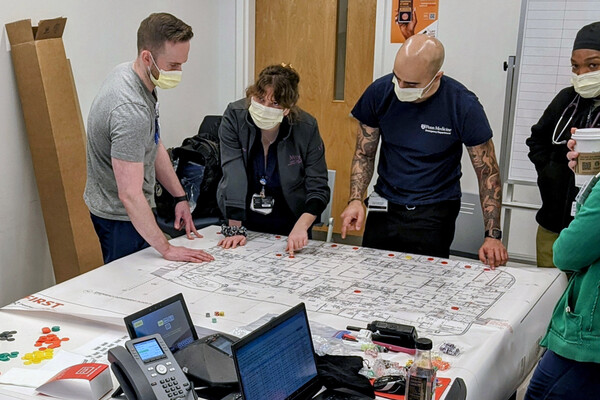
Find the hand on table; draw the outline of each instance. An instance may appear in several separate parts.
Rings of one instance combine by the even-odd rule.
[[[179,230],[185,228],[187,239],[193,240],[192,232],[197,238],[202,238],[203,236],[197,232],[196,228],[194,224],[189,205],[188,201],[181,201],[176,204],[175,209],[175,216],[174,229]]]
[[[170,244],[168,248],[162,255],[164,259],[171,261],[179,261],[199,263],[213,261],[214,257],[208,253],[202,250],[188,248],[180,246],[174,246]]]
[[[479,258],[482,263],[489,265],[491,269],[495,269],[498,266],[502,266],[507,264],[508,258],[508,253],[501,240],[492,238],[485,238],[484,242],[479,250]]]
[[[306,230],[296,224],[290,233],[288,237],[287,244],[285,251],[289,253],[290,256],[293,256],[295,251],[301,250],[303,248],[308,244],[308,234]]]
[[[365,219],[365,210],[360,200],[352,200],[347,206],[341,215],[342,221],[341,238],[345,240],[347,231],[360,230]]]
[[[223,247],[221,248],[227,249],[231,248],[233,249],[237,247],[238,246],[243,246],[247,243],[247,239],[246,236],[240,235],[236,235],[234,236],[226,237],[222,239],[218,242],[218,246]]]

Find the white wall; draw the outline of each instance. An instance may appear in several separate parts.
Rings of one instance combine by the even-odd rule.
[[[235,90],[236,56],[235,20],[236,0],[173,0],[168,2],[156,0],[106,0],[100,1],[64,0],[43,1],[39,0],[22,0],[15,2],[2,0],[0,56],[0,75],[4,79],[0,96],[0,118],[2,122],[0,154],[2,169],[0,176],[0,305],[52,285],[54,281],[51,262],[24,124],[4,24],[29,17],[35,24],[38,20],[63,16],[68,18],[64,36],[66,52],[71,61],[83,116],[85,122],[92,101],[105,76],[118,63],[134,59],[136,55],[136,33],[140,22],[152,12],[171,12],[193,27],[194,33],[188,63],[184,65],[182,85],[175,89],[159,93],[163,139],[167,147],[179,145],[183,139],[195,133],[204,115],[222,113],[229,102],[241,96],[240,90]]]
[[[461,82],[478,96],[484,107],[494,133],[494,142],[498,159],[500,158],[505,97],[505,90],[507,75],[503,68],[503,63],[512,55],[516,55],[521,6],[521,0],[488,1],[476,0],[440,0],[438,36],[446,48],[446,59],[442,69],[446,74]],[[395,55],[401,44],[390,44],[390,24],[392,5],[392,0],[377,0],[377,23],[374,72],[374,79],[392,71]],[[529,258],[535,256],[535,231],[537,227],[532,210],[513,212],[508,246],[509,253]],[[463,158],[463,176],[461,183],[463,192],[478,193],[477,180],[468,156],[464,151]],[[518,188],[515,200],[530,203],[540,203],[536,188]]]

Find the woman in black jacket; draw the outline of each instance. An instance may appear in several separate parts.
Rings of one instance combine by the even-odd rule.
[[[328,186],[324,147],[315,118],[297,107],[299,75],[289,65],[271,65],[262,70],[255,84],[246,89],[246,98],[230,103],[223,116],[219,131],[223,175],[218,188],[217,197],[221,210],[229,223],[221,228],[225,237],[218,244],[225,248],[232,248],[246,243],[246,229],[288,236],[287,250],[290,254],[306,246],[312,226],[329,202],[330,190]]]
[[[582,28],[578,33],[574,43],[571,60],[573,73],[572,80],[573,86],[561,90],[547,108],[538,122],[531,129],[532,133],[525,143],[529,146],[529,158],[534,163],[538,176],[537,181],[543,205],[535,217],[539,225],[536,241],[537,246],[537,264],[541,267],[552,267],[552,246],[561,230],[567,227],[573,218],[571,211],[572,205],[578,190],[575,186],[574,176],[567,164],[566,154],[568,150],[566,144],[573,128],[600,127],[600,96],[600,22],[595,22]]]

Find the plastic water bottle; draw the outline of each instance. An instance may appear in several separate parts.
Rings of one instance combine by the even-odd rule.
[[[420,338],[416,340],[416,350],[414,362],[410,368],[407,377],[405,397],[406,400],[431,400],[435,393],[436,377],[436,373],[431,360],[431,350],[433,346],[431,340],[426,338]]]

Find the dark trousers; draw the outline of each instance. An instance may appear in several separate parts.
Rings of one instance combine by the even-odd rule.
[[[547,350],[539,362],[530,382],[524,400],[573,400],[596,399],[600,397],[600,364],[596,363],[583,362],[579,362],[562,357],[551,351]]]
[[[122,221],[106,219],[90,214],[94,227],[99,239],[105,264],[143,249],[150,246],[136,230],[130,221]]]
[[[455,231],[455,222],[460,210],[460,200],[451,200],[438,203],[411,207],[389,203],[387,212],[375,211],[369,213],[366,223],[362,245],[365,247],[426,255],[445,258],[449,257],[450,246],[453,240]]]

